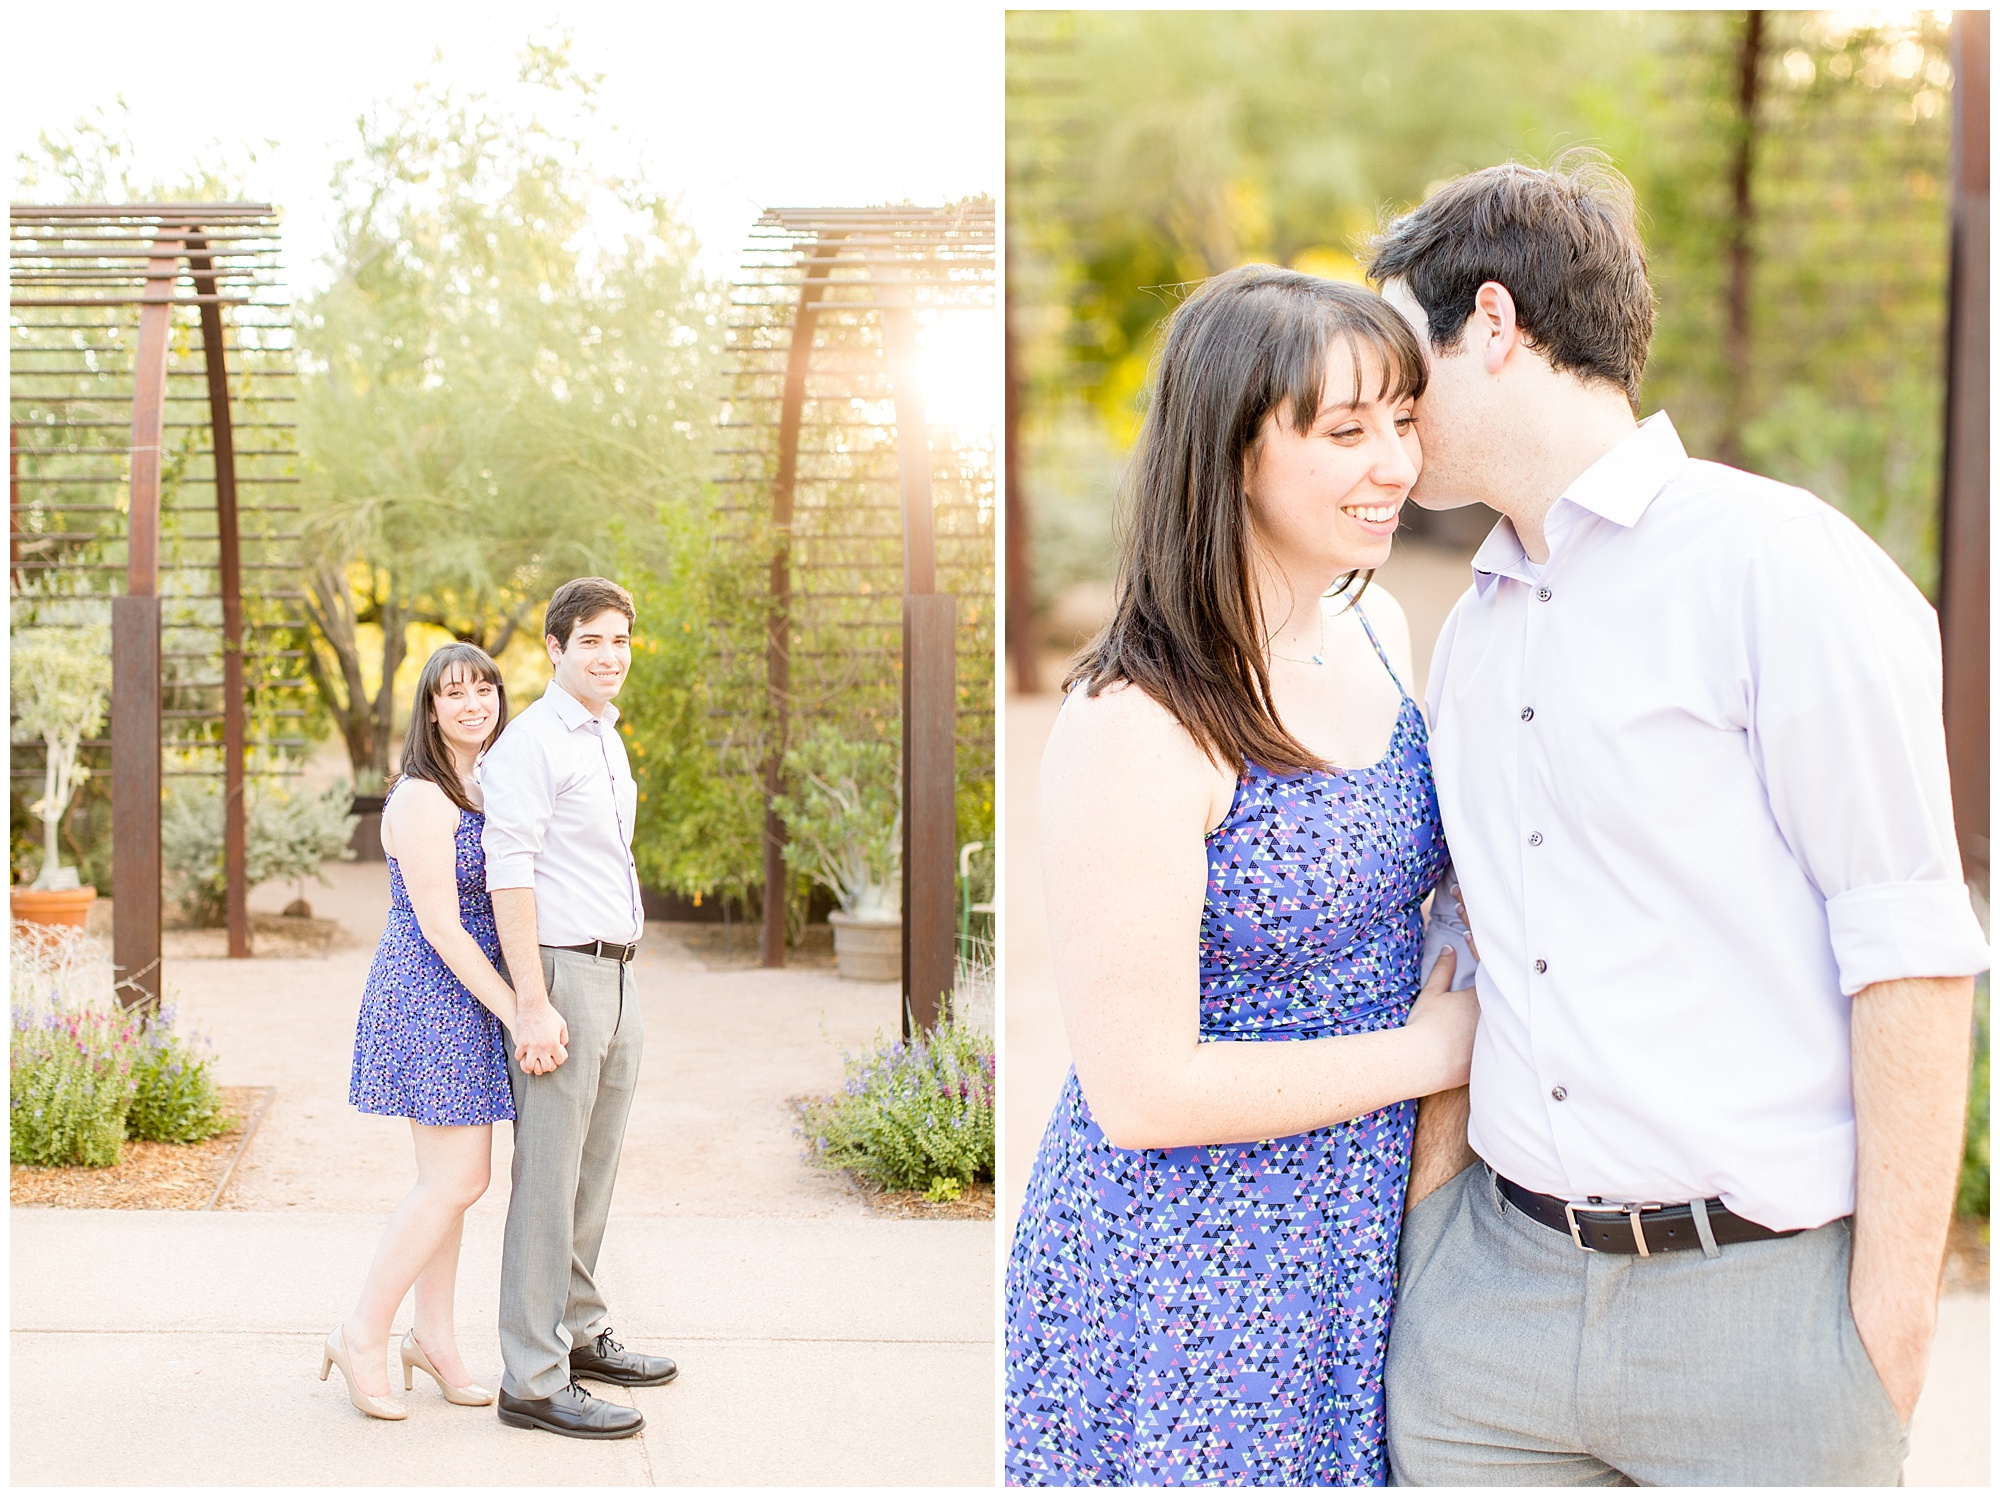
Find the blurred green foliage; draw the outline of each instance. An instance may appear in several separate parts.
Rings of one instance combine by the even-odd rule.
[[[1956,1197],[1956,1211],[1963,1217],[1990,1218],[1990,1124],[1991,1100],[1990,1047],[1990,977],[1979,978],[1975,994],[1975,1019],[1974,1052],[1964,1150]]]
[[[631,672],[619,697],[620,729],[640,791],[633,857],[645,884],[685,895],[745,899],[762,879],[763,802],[755,743],[734,741],[719,723],[712,668],[713,632],[720,617],[745,614],[756,606],[745,576],[712,550],[701,510],[664,509],[651,544],[665,553],[649,566],[627,565],[615,573],[633,593],[637,612]]]
[[[1669,408],[1692,453],[1714,456],[1734,421],[1745,465],[1808,487],[1862,523],[1921,586],[1933,585],[1940,444],[1950,111],[1948,37],[1936,13],[1765,12],[1753,150],[1753,367],[1742,399],[1732,396],[1723,361],[1742,12],[1296,12],[1010,12],[1008,27],[1009,302],[1025,387],[1021,437],[1040,600],[1109,570],[1114,473],[1135,434],[1155,333],[1191,283],[1246,261],[1276,262],[1334,277],[1359,278],[1356,256],[1369,231],[1452,175],[1511,159],[1543,162],[1571,145],[1600,147],[1635,184],[1661,313],[1642,408]]]

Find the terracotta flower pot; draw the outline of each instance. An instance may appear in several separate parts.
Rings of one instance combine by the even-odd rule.
[[[834,910],[828,918],[833,930],[839,975],[844,979],[872,981],[900,981],[901,975],[901,919],[883,921],[858,919]]]
[[[86,885],[72,890],[38,890],[30,888],[10,888],[10,909],[15,928],[19,931],[31,926],[84,926],[98,894],[96,888]]]

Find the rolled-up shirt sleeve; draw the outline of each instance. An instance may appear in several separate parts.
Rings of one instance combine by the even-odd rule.
[[[1786,522],[1765,539],[1746,573],[1744,681],[1751,745],[1778,828],[1822,899],[1844,994],[1893,978],[1973,975],[1988,968],[1989,952],[1965,886],[1957,851],[1941,711],[1942,676],[1936,614],[1891,561],[1850,522],[1830,509]]]
[[[483,792],[485,820],[482,835],[488,891],[535,887],[535,864],[553,814],[552,785],[536,734],[518,730],[504,734],[479,765],[477,776]]]

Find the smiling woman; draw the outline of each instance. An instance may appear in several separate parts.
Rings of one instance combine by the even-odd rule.
[[[1368,290],[1262,266],[1219,275],[1181,306],[1169,328],[1134,470],[1132,515],[1115,618],[1077,663],[1044,760],[1040,796],[1051,947],[1074,1065],[1035,1158],[1007,1272],[1008,1476],[1030,1484],[1240,1483],[1352,1484],[1382,1481],[1384,1338],[1417,1098],[1464,1084],[1477,1010],[1469,992],[1447,992],[1456,959],[1442,955],[1420,994],[1425,899],[1447,870],[1421,715],[1401,686],[1410,676],[1408,634],[1394,601],[1362,579],[1382,562],[1421,461],[1413,414],[1426,363],[1406,321]]]
[[[489,1180],[492,1122],[515,1118],[501,1029],[515,1019],[514,993],[498,970],[500,944],[484,879],[482,795],[473,769],[508,723],[506,692],[497,665],[477,646],[456,642],[434,651],[420,675],[400,776],[385,807],[382,840],[391,865],[391,909],[368,979],[358,1022],[349,1099],[360,1111],[410,1119],[419,1177],[389,1222],[352,1313],[327,1337],[321,1379],[338,1365],[354,1406],[375,1418],[401,1420],[407,1411],[392,1399],[384,1365],[393,1316],[414,1284],[416,1323],[400,1348],[401,1365],[428,1373],[452,1403],[485,1405],[494,1395],[472,1383],[457,1350],[454,1317],[456,1268],[464,1211],[483,1194]]]

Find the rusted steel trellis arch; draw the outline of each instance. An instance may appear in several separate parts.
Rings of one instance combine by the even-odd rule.
[[[281,618],[292,561],[273,547],[296,537],[272,530],[267,518],[297,506],[243,502],[242,491],[297,482],[290,470],[291,335],[289,311],[276,289],[278,234],[273,209],[263,204],[13,205],[10,212],[11,408],[10,559],[17,603],[26,577],[46,579],[83,602],[109,603],[114,661],[110,737],[87,746],[112,751],[114,966],[130,1002],[158,1002],[162,916],[161,816],[163,775],[221,775],[230,956],[249,955],[244,780],[248,750],[297,747],[303,740],[274,737],[276,722],[303,712],[270,703],[263,694],[297,686],[296,619]],[[214,530],[195,529],[182,517],[207,512],[207,505],[162,501],[212,485]],[[254,574],[252,617],[245,618],[243,575]],[[106,585],[123,572],[124,593],[111,596]],[[265,737],[252,739],[251,709]]]
[[[954,980],[956,769],[991,772],[995,438],[992,419],[941,419],[922,394],[923,335],[950,317],[994,312],[995,218],[990,200],[938,208],[772,209],[759,221],[732,308],[723,450],[737,541],[766,560],[763,637],[724,642],[725,668],[739,702],[761,681],[765,832],[763,962],[785,962],[786,832],[771,799],[781,790],[783,755],[801,719],[863,721],[886,699],[901,722],[904,1025],[932,1025]]]

